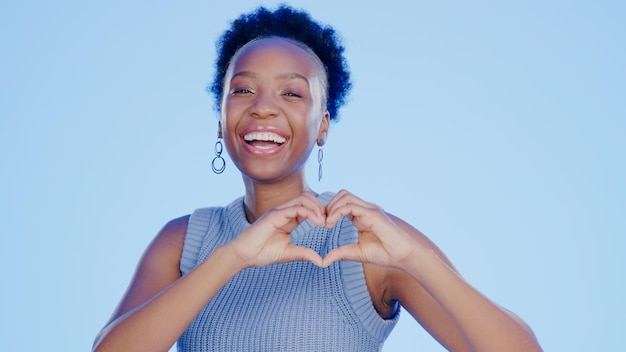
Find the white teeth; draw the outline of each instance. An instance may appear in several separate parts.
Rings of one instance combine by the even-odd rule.
[[[254,132],[247,134],[243,137],[245,141],[249,142],[254,141],[265,141],[277,143],[277,144],[281,144],[285,142],[286,140],[285,138],[278,135],[274,133],[266,132]]]

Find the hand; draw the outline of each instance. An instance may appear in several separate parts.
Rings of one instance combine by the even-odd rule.
[[[336,248],[329,252],[323,260],[323,266],[325,267],[338,260],[350,260],[390,267],[403,268],[403,261],[407,259],[420,244],[379,207],[373,204],[365,202],[347,191],[342,190],[330,201],[326,208],[326,227],[333,227],[341,216],[347,216],[359,232],[359,242]]]
[[[262,266],[271,264],[302,260],[311,262],[319,266],[322,266],[322,259],[317,252],[309,248],[290,244],[290,234],[298,225],[307,219],[319,226],[325,226],[325,211],[324,207],[315,196],[307,192],[283,204],[269,210],[253,224],[228,244],[235,253],[236,257],[241,259],[245,267]]]

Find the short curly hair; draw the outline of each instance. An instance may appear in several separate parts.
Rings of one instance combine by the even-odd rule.
[[[275,11],[271,11],[261,6],[251,13],[242,15],[231,23],[231,27],[222,34],[216,43],[217,53],[213,83],[206,89],[213,94],[215,101],[215,107],[219,111],[223,93],[224,77],[231,60],[240,48],[252,40],[265,37],[281,37],[301,43],[312,50],[319,58],[325,69],[328,83],[327,92],[327,107],[331,120],[338,121],[338,109],[344,105],[351,86],[350,73],[346,60],[343,54],[344,50],[339,36],[333,28],[314,21],[307,12],[282,4]]]

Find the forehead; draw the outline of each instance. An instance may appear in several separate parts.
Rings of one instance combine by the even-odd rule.
[[[321,69],[312,55],[314,55],[290,40],[279,38],[264,38],[250,42],[242,47],[234,56],[231,65],[235,74],[237,71],[265,67],[270,67],[281,70],[290,71],[295,71],[309,75],[319,73]]]

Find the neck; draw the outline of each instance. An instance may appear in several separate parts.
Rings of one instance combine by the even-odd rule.
[[[261,183],[248,179],[244,178],[245,192],[245,196],[244,201],[246,213],[249,222],[252,223],[271,208],[284,203],[300,195],[305,192],[312,192],[303,177],[297,181],[290,181],[267,183]]]

